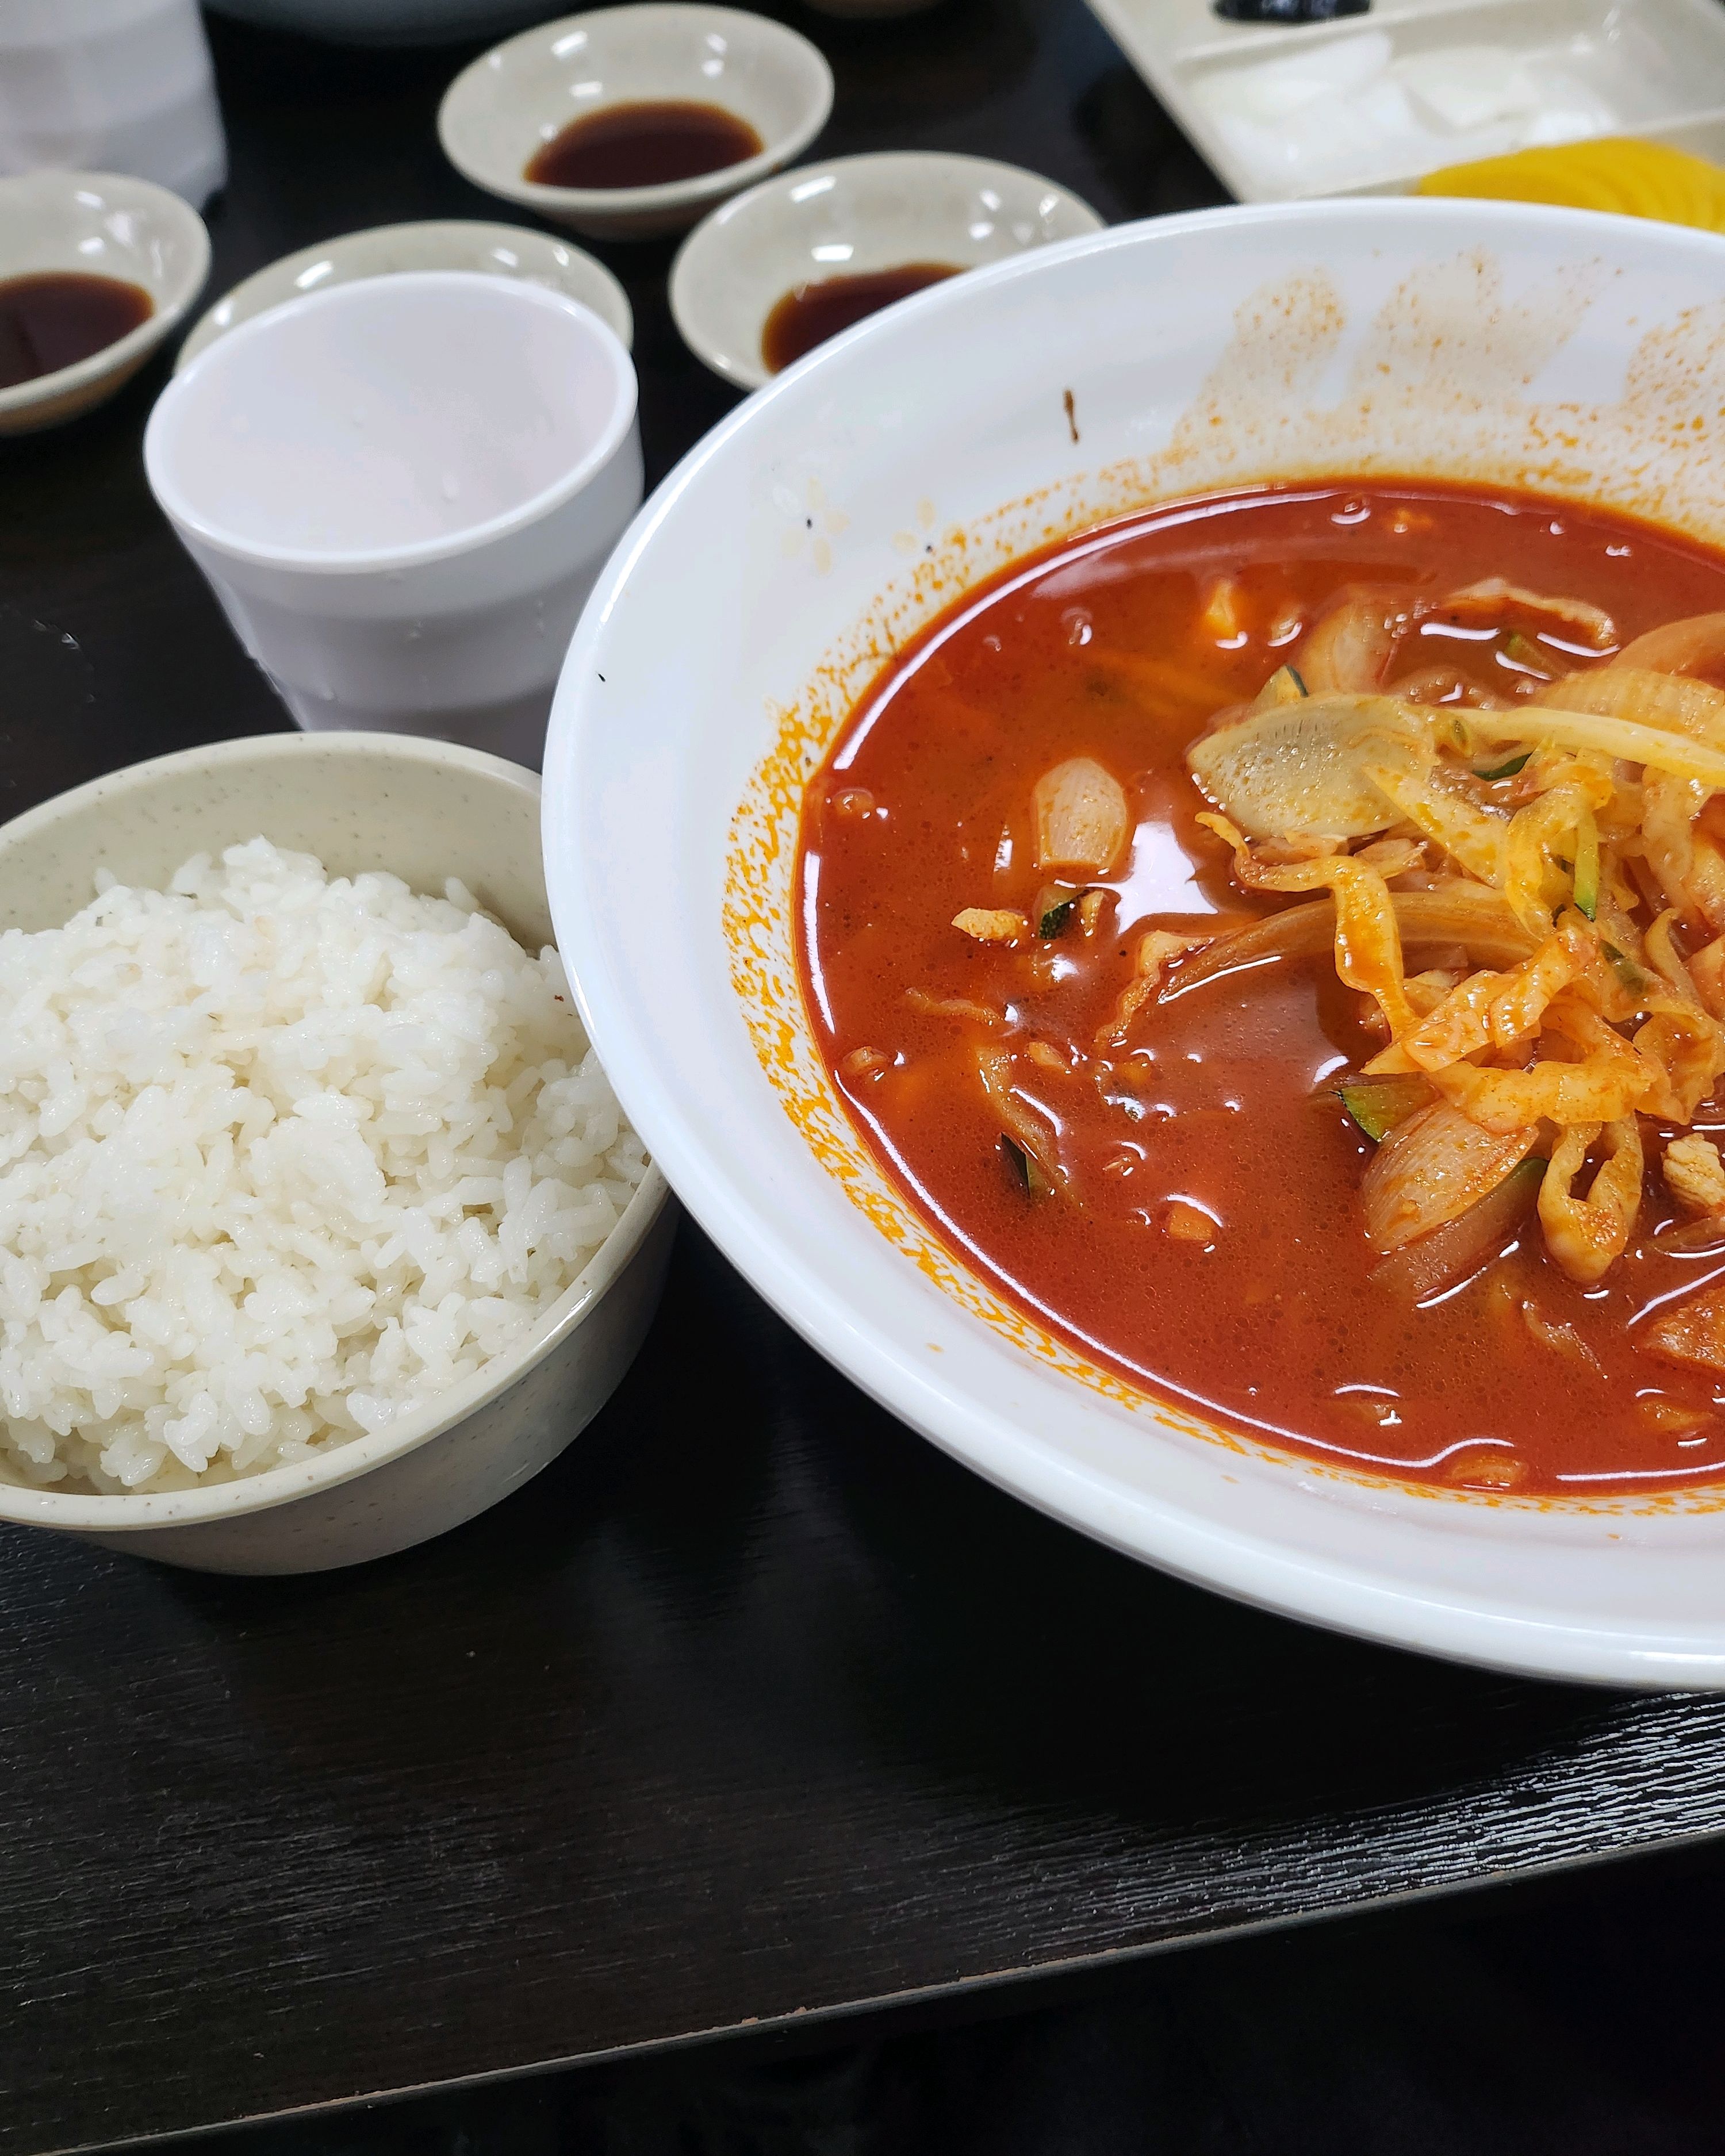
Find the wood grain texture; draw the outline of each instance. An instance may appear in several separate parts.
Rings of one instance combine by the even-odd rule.
[[[871,1406],[780,1325],[695,1231],[687,1229],[649,1349],[613,1404],[558,1466],[490,1516],[439,1543],[357,1572],[297,1582],[208,1580],[15,1532],[0,1534],[0,2148],[36,2156],[891,2000],[1699,1836],[1725,1827],[1725,1702],[1612,1697],[1495,1679],[1344,1641],[1232,1607],[1096,1548],[981,1484]],[[160,364],[107,410],[0,460],[0,807],[9,812],[136,756],[285,721],[144,490],[138,445]],[[834,60],[839,105],[823,151],[924,144],[1011,157],[1050,172],[1116,218],[1219,198],[1077,0],[952,0],[921,22],[847,28],[798,14]],[[496,213],[442,162],[431,126],[438,92],[465,55],[339,55],[214,23],[235,178],[212,218],[218,260],[208,296],[277,254],[347,228],[407,217]],[[735,401],[675,341],[663,295],[669,246],[608,249],[636,309],[646,453],[656,476]]]
[[[8,2146],[47,2150],[573,2058],[772,2017],[834,2010],[1714,1831],[1725,1823],[1725,1702],[1620,1697],[1510,1681],[1348,1642],[1231,1606],[1100,1550],[978,1482],[868,1404],[790,1334],[691,1229],[653,1342],[610,1409],[555,1470],[480,1522],[423,1550],[349,1573],[290,1582],[205,1579],[13,1533],[0,1579],[5,2009],[0,2104]]]

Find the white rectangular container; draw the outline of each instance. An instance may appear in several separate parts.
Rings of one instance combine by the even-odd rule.
[[[1089,0],[1163,104],[1239,200],[1290,200],[1329,194],[1401,192],[1430,171],[1544,142],[1627,134],[1711,155],[1725,146],[1725,9],[1715,0],[1397,0],[1333,22],[1293,26],[1240,25],[1218,18],[1207,0]]]

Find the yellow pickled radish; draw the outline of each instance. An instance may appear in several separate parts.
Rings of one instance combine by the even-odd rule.
[[[1725,169],[1685,151],[1631,138],[1605,138],[1537,148],[1440,169],[1419,180],[1415,191],[1424,195],[1496,198],[1581,208],[1725,231]]]

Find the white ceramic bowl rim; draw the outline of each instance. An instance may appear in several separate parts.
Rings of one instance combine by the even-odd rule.
[[[710,231],[722,222],[747,213],[751,205],[772,190],[803,187],[831,173],[890,173],[898,169],[914,172],[936,166],[982,175],[995,172],[1038,183],[1096,217],[1099,230],[1105,223],[1086,200],[1065,183],[1011,160],[964,151],[896,148],[848,153],[819,159],[792,170],[771,173],[762,182],[716,207],[696,231]],[[1053,247],[1067,242],[1049,242],[1034,249],[1016,250],[1045,256]],[[1093,239],[1094,233],[1071,235],[1076,239]],[[979,269],[998,266],[991,263],[976,265]],[[1214,211],[1190,213],[1213,216]],[[696,236],[691,232],[685,246]],[[1171,220],[1156,219],[1159,226]],[[1000,259],[1017,259],[1017,254]]]
[[[154,213],[178,227],[192,249],[182,290],[158,300],[152,295],[152,313],[124,336],[74,364],[0,390],[0,413],[25,409],[36,403],[53,401],[96,382],[146,352],[172,331],[202,290],[208,275],[211,251],[208,229],[198,213],[172,191],[135,176],[55,170],[18,176],[39,182],[49,177],[64,182],[69,193],[75,194],[80,187],[116,189],[133,197],[142,196]]]
[[[302,295],[235,326],[208,346],[168,382],[151,412],[144,438],[145,464],[152,492],[173,521],[224,555],[263,567],[284,567],[333,574],[412,567],[454,557],[529,526],[575,495],[610,461],[634,422],[639,386],[629,354],[608,323],[574,298],[533,282],[464,270],[422,270],[354,280]],[[589,330],[612,374],[613,401],[605,425],[589,449],[557,480],[508,511],[453,533],[393,547],[341,550],[271,547],[231,532],[200,515],[167,471],[161,437],[177,403],[193,394],[206,369],[233,363],[233,354],[249,342],[278,333],[283,322],[318,310],[375,305],[393,287],[425,290],[480,287],[509,295],[507,301],[563,315]]]
[[[244,324],[304,295],[293,290],[234,322],[217,324],[213,319],[223,307],[245,298],[290,268],[311,266],[324,257],[350,254],[359,248],[415,235],[459,234],[475,240],[481,235],[493,244],[527,242],[536,248],[561,249],[577,259],[601,289],[607,290],[626,329],[608,321],[627,346],[633,332],[633,313],[620,280],[596,257],[567,237],[490,219],[434,218],[398,221],[387,225],[356,228],[275,258],[230,286],[193,325],[176,363],[177,372],[190,367],[203,352]],[[424,264],[421,270],[439,267],[516,282],[544,283],[540,276],[509,275],[452,261],[444,264]],[[367,270],[315,289],[336,290],[352,283],[375,281],[384,276],[420,274],[413,270]],[[189,349],[202,336],[203,340],[196,351]]]
[[[65,1493],[0,1481],[0,1522],[107,1533],[239,1517],[330,1489],[418,1449],[495,1399],[542,1362],[593,1309],[643,1242],[669,1198],[669,1186],[655,1161],[650,1161],[645,1176],[611,1232],[576,1279],[513,1349],[452,1389],[397,1418],[388,1430],[349,1440],[314,1456],[223,1484],[180,1491],[110,1495]],[[14,836],[27,836],[138,778],[275,757],[304,757],[309,738],[320,757],[361,758],[379,752],[478,773],[501,772],[518,782],[532,775],[481,751],[418,737],[347,731],[302,737],[293,734],[243,737],[146,760],[59,794],[0,827],[0,850]]]
[[[1438,1600],[1402,1585],[1389,1566],[1312,1556],[1296,1545],[1119,1491],[946,1380],[843,1292],[843,1281],[808,1271],[795,1260],[766,1191],[740,1182],[706,1136],[673,1071],[639,1052],[627,991],[601,942],[559,930],[580,1007],[630,1119],[694,1218],[785,1319],[865,1392],[988,1479],[1105,1543],[1204,1586],[1346,1632],[1488,1666],[1609,1684],[1716,1686],[1725,1682],[1725,1649],[1700,1647],[1676,1619],[1621,1620],[1607,1607],[1582,1621],[1465,1584]],[[570,649],[547,740],[542,824],[554,918],[574,896],[571,803],[584,798],[580,739],[588,683],[603,665],[614,617],[643,557],[701,475],[780,399],[803,392],[812,375],[839,370],[861,344],[929,331],[942,310],[970,307],[985,290],[1048,272],[1076,256],[1129,255],[1153,236],[1178,239],[1220,228],[1308,230],[1332,206],[1299,203],[1232,207],[1158,218],[1034,249],[978,268],[853,327],[768,382],[704,438],[658,487],[614,552],[591,598]],[[1616,249],[1646,230],[1640,219],[1519,203],[1356,198],[1335,207],[1392,262],[1412,225],[1453,226],[1461,209],[1480,240],[1539,228]],[[1725,239],[1671,228],[1661,239],[1716,250],[1725,287]],[[761,1109],[788,1148],[803,1143],[776,1100]]]
[[[536,47],[552,33],[566,33],[576,25],[636,13],[634,6],[591,10],[536,25],[483,54],[452,82],[439,105],[437,127],[447,152],[467,177],[489,191],[547,212],[643,213],[670,209],[730,192],[775,173],[817,137],[831,114],[834,85],[829,65],[818,47],[785,24],[746,11],[691,4],[684,8],[680,0],[649,0],[649,4],[747,24],[747,35],[797,54],[821,89],[803,118],[749,158],[685,179],[639,187],[602,189],[563,187],[527,181],[519,167],[512,175],[458,157],[449,146],[445,121],[496,54]],[[537,145],[528,144],[523,165]]]

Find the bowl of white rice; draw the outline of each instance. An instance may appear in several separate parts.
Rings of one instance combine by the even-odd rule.
[[[623,1116],[584,1031],[554,949],[541,863],[537,778],[487,754],[412,737],[343,732],[231,741],[132,767],[54,799],[0,828],[0,1516],[202,1570],[279,1573],[349,1564],[427,1540],[480,1512],[546,1466],[605,1402],[637,1350],[659,1298],[675,1220],[665,1184]]]

